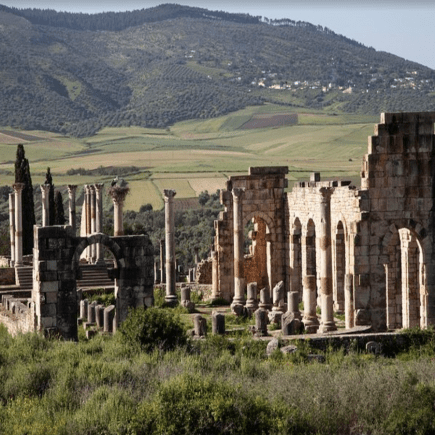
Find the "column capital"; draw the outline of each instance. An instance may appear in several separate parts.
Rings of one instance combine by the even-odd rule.
[[[233,188],[232,190],[233,198],[238,200],[241,199],[245,191],[245,188]]]
[[[24,183],[14,183],[12,186],[13,188],[16,193],[20,192],[24,189],[25,185]]]
[[[334,190],[334,188],[326,187],[321,187],[319,190],[319,191],[321,195],[321,202],[324,203],[329,201],[331,197]]]
[[[176,194],[176,190],[172,189],[165,189],[163,190],[165,202],[171,201],[175,196]]]
[[[78,186],[76,185],[69,184],[67,185],[68,191],[69,195],[70,194],[76,191],[76,190]]]
[[[48,184],[41,184],[40,187],[42,196],[44,199],[49,192],[50,190],[50,185]]]
[[[125,200],[126,195],[129,193],[130,189],[128,186],[113,186],[108,189],[108,193],[111,197],[114,203],[119,204],[123,204]]]

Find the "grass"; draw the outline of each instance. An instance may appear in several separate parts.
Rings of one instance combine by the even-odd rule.
[[[350,179],[358,184],[362,157],[367,151],[367,137],[373,133],[373,117],[340,114],[336,115],[321,111],[305,110],[299,114],[299,124],[294,126],[246,130],[239,130],[240,126],[256,115],[297,111],[295,107],[285,108],[279,105],[268,104],[263,106],[250,107],[215,119],[184,121],[164,130],[135,127],[105,128],[93,137],[81,140],[43,132],[25,132],[41,139],[25,142],[26,156],[29,160],[34,184],[43,183],[47,166],[51,167],[56,185],[110,182],[110,177],[65,176],[70,168],[96,169],[100,166],[137,166],[140,173],[126,179],[132,183],[132,194],[127,199],[126,209],[138,210],[141,205],[148,202],[156,209],[163,206],[161,190],[176,187],[179,199],[197,196],[203,190],[213,191],[224,188],[228,173],[247,173],[249,166],[280,165],[289,165],[289,182],[307,179],[311,171],[321,171],[323,179]],[[0,185],[13,184],[13,163],[16,151],[16,138],[2,135],[0,145]]]
[[[0,386],[0,433],[9,435],[28,434],[188,434],[211,433],[239,434],[252,433],[277,434],[347,434],[351,433],[390,434],[425,434],[434,432],[433,405],[435,398],[433,332],[407,331],[412,346],[395,357],[386,358],[356,351],[328,350],[322,353],[327,363],[309,362],[308,355],[313,352],[308,343],[297,342],[297,351],[287,356],[275,351],[269,359],[265,352],[266,342],[243,336],[230,339],[210,335],[204,340],[194,341],[170,351],[157,350],[146,352],[122,340],[119,332],[113,337],[101,336],[73,343],[45,339],[37,334],[20,335],[14,338],[8,335],[4,327],[0,327],[0,375],[4,381]]]

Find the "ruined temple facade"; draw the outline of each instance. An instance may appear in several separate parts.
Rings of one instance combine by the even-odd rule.
[[[320,181],[320,174],[314,173],[309,181],[296,183],[291,192],[286,192],[288,167],[270,167],[250,168],[248,175],[231,177],[225,190],[221,191],[221,203],[226,207],[215,224],[215,244],[217,269],[214,296],[242,303],[247,283],[256,281],[259,289],[268,288],[270,292],[278,282],[284,281],[286,292],[300,295],[299,300],[304,302],[304,320],[310,331],[326,332],[335,330],[334,312],[345,313],[346,328],[369,324],[376,330],[396,329],[435,324],[435,271],[433,206],[435,181],[435,147],[434,132],[435,112],[427,113],[384,113],[368,141],[368,154],[364,156],[361,174],[361,187],[357,188],[347,181]],[[240,235],[250,220],[254,225],[250,235],[252,243],[249,253],[240,254]],[[318,320],[315,311],[316,305],[321,306],[321,316]],[[298,308],[292,304],[291,310],[298,314]]]

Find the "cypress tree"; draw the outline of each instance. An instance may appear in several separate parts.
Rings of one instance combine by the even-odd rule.
[[[24,187],[22,193],[22,214],[23,236],[23,255],[29,255],[33,253],[33,227],[36,223],[34,210],[33,187],[30,173],[30,169],[28,160],[25,156],[24,146],[20,143],[17,148],[15,167],[15,183],[24,183]]]
[[[50,166],[49,168],[48,166],[46,175],[45,184],[46,184],[50,185],[49,194],[49,224],[50,226],[55,225],[56,217],[54,192],[54,187],[50,170]]]
[[[60,191],[56,191],[55,196],[55,225],[64,225],[66,221],[64,213],[63,202],[63,200],[62,195]]]

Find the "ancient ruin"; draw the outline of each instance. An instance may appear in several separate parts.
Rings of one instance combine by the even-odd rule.
[[[347,181],[321,181],[320,174],[314,173],[309,181],[296,183],[291,192],[285,192],[287,167],[251,167],[248,176],[230,176],[226,189],[221,191],[221,203],[226,207],[215,224],[215,248],[217,252],[217,293],[236,304],[243,304],[246,282],[256,282],[259,289],[266,287],[272,299],[272,290],[279,281],[283,281],[288,299],[288,309],[296,320],[300,318],[299,302],[303,301],[303,321],[306,332],[327,332],[335,330],[334,311],[346,314],[346,329],[368,324],[377,331],[418,326],[424,328],[435,323],[435,298],[434,215],[432,210],[435,192],[434,156],[435,152],[434,129],[435,113],[383,113],[368,143],[368,154],[364,156],[361,177],[361,187],[357,188]],[[240,255],[239,236],[250,219],[254,224],[255,229],[252,235],[252,252],[248,255]],[[318,305],[321,309],[320,320],[315,312]]]
[[[282,332],[290,334],[304,328],[306,333],[329,333],[336,330],[334,313],[344,314],[346,329],[366,326],[376,331],[415,327],[425,328],[435,324],[435,256],[434,247],[435,149],[434,130],[435,112],[423,113],[384,113],[368,141],[368,154],[364,156],[361,174],[361,187],[357,188],[348,181],[322,181],[319,173],[313,173],[309,181],[297,182],[288,193],[287,167],[250,167],[248,175],[231,176],[219,196],[224,208],[215,224],[215,241],[209,258],[196,266],[196,278],[210,281],[212,299],[224,298],[230,302],[234,313],[255,316],[257,335],[267,335],[267,322],[282,323]],[[128,307],[153,305],[154,272],[161,283],[165,283],[167,304],[177,304],[173,201],[175,190],[164,190],[166,237],[160,243],[160,272],[155,264],[153,248],[147,236],[123,236],[122,207],[129,187],[112,185],[109,191],[114,203],[115,237],[102,234],[102,184],[86,185],[80,236],[76,236],[75,205],[76,185],[69,186],[69,226],[49,226],[46,185],[41,186],[43,205],[42,226],[34,226],[33,279],[29,293],[2,294],[2,305],[14,313],[16,323],[7,325],[11,329],[26,331],[41,330],[58,334],[68,339],[76,339],[79,304],[76,281],[80,278],[80,258],[89,264],[105,264],[104,249],[110,250],[114,257],[112,275],[115,279],[116,307],[100,313],[101,307],[85,315],[110,331],[126,318]],[[9,199],[11,250],[10,266],[14,266],[19,283],[25,268],[22,247],[21,183],[16,183]],[[249,252],[245,252],[245,227],[251,223]],[[190,303],[190,288],[183,291],[183,305]],[[84,320],[85,306],[79,316]],[[193,281],[193,268],[188,278]]]

